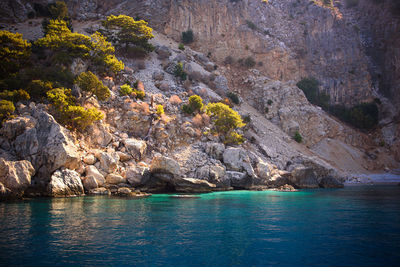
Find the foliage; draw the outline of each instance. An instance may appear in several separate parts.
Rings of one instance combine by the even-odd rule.
[[[182,38],[181,36],[182,43],[187,44],[193,43],[194,39],[193,31],[190,29],[184,32],[182,32]]]
[[[246,68],[251,68],[255,66],[256,64],[256,62],[253,57],[247,57],[243,62],[243,66],[248,67]]]
[[[75,129],[84,130],[90,125],[94,122],[103,119],[103,114],[95,108],[86,109],[82,107],[75,104],[75,100],[71,93],[70,89],[61,88],[57,88],[47,92],[48,98],[51,102],[55,109],[57,118],[68,127]]]
[[[257,30],[258,28],[252,21],[246,20],[246,23],[249,28],[253,30]]]
[[[235,61],[233,57],[231,56],[227,56],[224,61],[225,66],[226,65],[230,65],[234,63]]]
[[[67,26],[66,22],[62,20],[50,20],[50,23],[47,27],[47,31],[46,36],[42,38],[37,40],[35,44],[40,47],[45,47],[53,51],[55,60],[61,63],[70,63],[72,59],[77,57],[84,58],[89,58],[90,54],[92,50],[92,45],[91,38],[82,34],[76,33],[72,33],[70,29]]]
[[[145,97],[145,91],[136,89],[133,90],[133,95],[138,99],[139,99],[143,100]]]
[[[13,113],[14,113],[15,109],[14,105],[11,101],[5,100],[0,100],[0,122],[2,122],[6,119]]]
[[[272,105],[273,101],[270,99],[268,99],[267,103],[268,105]]]
[[[53,85],[52,83],[48,81],[36,80],[32,80],[28,86],[27,89],[32,98],[37,99],[45,97],[47,92],[53,89]]]
[[[58,1],[52,4],[49,4],[48,9],[48,10],[50,14],[53,19],[63,20],[68,17],[68,10],[67,6],[64,1]]]
[[[235,111],[228,106],[222,103],[209,103],[206,108],[207,115],[209,115],[213,121],[217,132],[224,135],[226,142],[231,142],[232,137],[239,137],[240,135],[233,133],[236,129],[245,126],[240,115]],[[237,139],[239,138],[234,138],[235,141],[241,141]]]
[[[232,92],[228,92],[226,95],[234,104],[238,104],[240,103],[239,98],[237,94]]]
[[[243,135],[239,134],[238,133],[234,131],[230,131],[225,137],[224,143],[227,144],[241,144],[245,141],[245,137],[244,139]]]
[[[182,51],[185,50],[184,44],[180,43],[178,47],[180,51],[181,49]]]
[[[19,101],[28,100],[30,99],[30,95],[24,90],[21,89],[17,90],[9,91],[7,90],[0,92],[0,99],[2,99],[14,102],[15,103]]]
[[[326,94],[322,92],[319,92],[318,87],[319,87],[319,83],[315,78],[311,77],[309,78],[304,78],[296,84],[298,88],[300,88],[304,93],[309,102],[316,105],[321,106],[324,110],[328,109],[330,97]]]
[[[163,105],[157,105],[156,109],[156,113],[158,116],[162,116],[160,115],[164,114],[164,110]]]
[[[248,114],[243,117],[243,122],[246,123],[246,124],[251,122],[251,118],[250,114]]]
[[[124,65],[122,61],[120,61],[115,57],[114,52],[115,54],[115,49],[110,42],[108,42],[102,34],[96,31],[91,37],[91,39],[93,50],[91,54],[92,60],[93,58],[93,63],[97,64],[101,66],[100,70],[105,72],[110,71],[115,74],[119,72],[124,69]]]
[[[302,138],[301,134],[297,131],[296,131],[293,138],[296,142],[301,143],[302,142]]]
[[[192,114],[195,112],[200,112],[203,108],[204,106],[203,101],[201,97],[197,95],[193,95],[189,97],[189,99],[188,104],[183,105],[182,108],[183,111],[188,114]]]
[[[129,85],[127,84],[123,84],[125,85],[120,86],[120,88],[119,92],[121,96],[128,95],[129,95],[133,92],[133,88]]]
[[[23,65],[30,56],[31,52],[31,44],[22,38],[22,34],[18,33],[12,33],[8,31],[1,30],[0,33],[0,77],[4,77],[8,76],[8,74],[17,72],[19,68]]]
[[[267,107],[265,107],[264,111],[267,115],[269,112],[269,108]]]
[[[124,15],[115,16],[111,15],[103,22],[103,26],[107,29],[106,36],[110,38],[112,42],[116,43],[120,47],[124,46],[127,53],[129,47],[132,47],[136,49],[136,51],[144,55],[154,50],[154,48],[148,41],[155,37],[152,33],[152,28],[148,27],[148,23],[143,20],[135,21],[132,17]]]
[[[88,71],[89,72],[84,72],[80,74],[77,78],[75,82],[81,89],[82,90],[88,93],[88,98],[92,96],[92,95],[96,95],[99,100],[103,101],[110,97],[110,92],[108,88],[109,87],[104,86],[103,84],[92,72]]]
[[[183,66],[182,62],[178,62],[178,63],[175,68],[174,73],[175,76],[181,78],[182,80],[186,80],[187,77],[187,73],[183,70]]]
[[[340,105],[332,106],[329,109],[330,113],[336,116],[340,119],[360,129],[366,129],[366,130],[374,128],[378,124],[379,120],[379,110],[375,102],[369,103],[363,103],[350,108],[345,107]]]

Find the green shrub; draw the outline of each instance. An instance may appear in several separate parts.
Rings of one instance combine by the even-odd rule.
[[[178,63],[175,68],[174,73],[175,76],[181,78],[182,80],[186,80],[187,77],[187,73],[183,70],[183,66],[182,62],[178,62]]]
[[[154,48],[148,41],[155,37],[152,33],[153,29],[147,26],[148,24],[146,21],[142,20],[137,21],[133,18],[129,16],[123,15],[115,16],[110,14],[104,22],[103,20],[103,25],[106,29],[105,34],[108,38],[110,40],[115,43],[118,47],[125,49],[125,52],[128,52],[128,49],[133,49],[128,53],[138,55],[145,55],[150,52],[154,50]]]
[[[180,51],[181,50],[184,51],[185,49],[184,44],[180,43],[178,47]]]
[[[141,90],[138,90],[134,89],[133,92],[134,96],[138,99],[143,100],[145,97],[145,92]]]
[[[256,64],[256,62],[253,57],[248,57],[244,59],[241,59],[238,61],[240,65],[244,67],[251,68],[255,66]]]
[[[64,1],[57,1],[57,2],[49,4],[48,6],[48,10],[52,18],[55,19],[63,20],[68,17],[68,10],[67,6]]]
[[[293,138],[296,142],[301,143],[302,142],[302,138],[301,134],[297,131],[296,131]]]
[[[189,97],[189,99],[188,104],[183,105],[182,108],[183,112],[187,113],[188,114],[192,114],[195,112],[200,112],[203,108],[204,106],[203,101],[201,97],[197,95],[193,95]]]
[[[224,143],[227,144],[242,144],[245,140],[245,138],[241,135],[234,131],[230,131],[225,137]]]
[[[374,101],[370,103],[364,103],[354,106],[350,108],[345,108],[347,107],[341,105],[329,106],[329,112],[343,121],[348,123],[357,128],[362,129],[368,130],[374,128],[378,124],[379,120],[379,110],[377,105]]]
[[[32,80],[29,84],[27,88],[27,90],[30,96],[34,99],[40,99],[44,97],[45,97],[47,92],[53,89],[53,83],[48,81],[36,80]]]
[[[94,122],[103,119],[103,114],[95,108],[86,109],[81,106],[75,105],[75,98],[71,94],[71,90],[63,88],[57,88],[47,92],[48,98],[52,104],[54,108],[56,113],[55,115],[57,119],[69,128],[73,129],[77,129],[81,131],[85,130],[86,128]]]
[[[157,105],[156,109],[156,113],[158,116],[162,116],[160,115],[164,114],[164,110],[163,105]]]
[[[251,122],[251,118],[250,114],[248,114],[243,117],[243,122],[246,123],[246,124]]]
[[[224,61],[225,66],[226,65],[230,65],[234,63],[235,61],[233,57],[231,56],[227,56]]]
[[[317,105],[321,107],[326,110],[329,108],[329,104],[330,96],[322,92],[319,92],[318,87],[319,87],[319,83],[315,78],[311,77],[309,78],[304,78],[296,84],[298,88],[300,88],[304,93],[309,102],[315,105]]]
[[[226,95],[234,104],[238,104],[240,103],[239,98],[237,94],[232,92],[228,92]]]
[[[2,99],[14,102],[15,103],[19,101],[28,100],[30,99],[30,95],[24,90],[21,89],[17,90],[9,91],[7,90],[0,92],[0,99]]]
[[[246,23],[249,28],[253,30],[257,30],[258,28],[252,21],[246,20]]]
[[[0,78],[4,77],[8,77],[10,73],[15,73],[26,63],[29,58],[31,54],[31,44],[22,38],[22,34],[18,33],[14,33],[4,30],[0,30]]]
[[[83,91],[87,93],[87,98],[89,98],[94,95],[96,95],[99,100],[103,101],[110,97],[110,92],[108,88],[109,87],[104,86],[103,84],[92,72],[88,71],[89,72],[84,72],[79,75],[75,81],[75,82],[81,89]]]
[[[238,128],[245,126],[240,115],[235,111],[228,106],[222,103],[211,103],[207,105],[206,110],[207,113],[213,121],[217,132],[224,135],[225,137],[232,131]]]
[[[182,43],[187,44],[189,44],[193,42],[194,41],[194,37],[193,32],[191,29],[187,30],[186,32],[182,32],[182,38],[181,36]]]
[[[15,109],[14,105],[11,101],[5,100],[0,100],[0,122],[2,122],[7,119],[10,115],[14,113]]]
[[[270,99],[268,99],[267,103],[268,105],[272,105],[273,101]]]
[[[125,85],[120,86],[120,88],[119,92],[121,96],[129,95],[132,94],[133,90],[132,87],[127,84],[123,84]]]
[[[264,111],[267,115],[269,111],[269,108],[267,107],[265,107]]]

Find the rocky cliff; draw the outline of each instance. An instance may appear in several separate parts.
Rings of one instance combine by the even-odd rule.
[[[122,58],[126,68],[117,78],[105,77],[102,82],[111,90],[111,98],[101,103],[92,97],[87,105],[99,107],[105,115],[104,121],[93,125],[84,135],[69,132],[56,122],[45,105],[18,105],[16,118],[5,123],[1,130],[0,147],[2,177],[0,181],[1,194],[21,194],[57,196],[76,195],[86,193],[141,196],[138,190],[149,192],[173,191],[188,192],[206,192],[216,190],[243,189],[260,189],[290,184],[298,188],[333,187],[356,173],[367,173],[398,168],[400,142],[394,97],[386,98],[381,95],[383,81],[390,81],[390,89],[385,91],[386,96],[395,95],[396,68],[388,70],[376,60],[383,58],[372,53],[366,42],[365,31],[376,32],[378,27],[369,29],[361,11],[342,5],[327,6],[318,1],[233,1],[224,0],[174,1],[147,0],[135,1],[66,1],[76,20],[72,23],[76,32],[87,34],[99,28],[99,19],[106,15],[123,13],[147,19],[158,32],[152,43],[157,49],[144,59]],[[233,108],[249,121],[242,131],[247,140],[242,146],[226,146],[209,131],[207,118],[193,118],[182,113],[182,105],[192,93],[200,95],[206,103],[222,100],[230,90],[239,93],[240,103]],[[330,95],[332,103],[351,105],[377,98],[382,98],[383,126],[368,134],[358,131],[326,113],[319,107],[310,104],[304,94],[295,84],[300,78],[315,76],[321,83],[320,90]],[[20,1],[2,2],[3,24],[6,29],[24,32],[24,38],[33,39],[38,38],[39,19],[25,21],[28,13],[34,11],[34,3],[46,4],[47,1]],[[148,95],[142,101],[119,95],[119,87],[126,82],[133,84],[138,79]],[[193,29],[195,41],[183,51],[178,49],[181,33],[189,29]],[[179,61],[190,78],[184,82],[174,76],[174,69]],[[245,68],[237,63],[225,63],[228,56],[236,62],[247,57],[255,58],[255,65]],[[383,41],[382,54],[385,59],[396,44],[380,36]],[[160,117],[155,115],[158,103],[164,106],[165,115]],[[302,145],[293,140],[294,133],[299,133],[303,138]],[[366,5],[372,12],[372,5],[360,0],[359,6]],[[396,64],[396,58],[389,62]]]

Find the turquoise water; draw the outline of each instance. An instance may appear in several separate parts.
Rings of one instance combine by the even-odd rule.
[[[309,190],[298,192],[256,192],[240,191],[205,194],[198,199],[174,199],[165,194],[139,200],[102,197],[87,197],[63,199],[38,199],[0,204],[0,265],[5,266],[27,265],[32,266],[76,265],[93,266],[97,265],[132,266],[350,266],[400,266],[400,187],[376,186],[372,187],[350,187],[332,190]]]

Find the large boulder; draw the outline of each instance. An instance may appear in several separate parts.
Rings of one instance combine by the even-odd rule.
[[[118,167],[119,157],[118,153],[114,152],[109,153],[103,152],[101,152],[97,154],[96,155],[100,162],[100,167],[104,172],[108,173],[112,173],[116,171],[117,167]]]
[[[228,170],[237,171],[239,172],[244,171],[250,176],[252,177],[256,176],[252,166],[251,165],[250,159],[248,155],[244,149],[242,148],[228,147],[230,148],[225,149],[224,153],[223,154],[223,161],[225,164]]]
[[[22,117],[18,117],[4,122],[2,127],[0,130],[0,135],[5,136],[8,140],[12,140],[16,137],[20,135],[26,130],[35,126],[36,120],[30,116],[26,116]]]
[[[319,183],[315,173],[313,169],[308,167],[303,167],[299,166],[299,167],[294,168],[289,179],[290,183],[296,187],[299,188],[317,188],[319,187]]]
[[[123,177],[117,174],[108,174],[106,178],[106,182],[109,184],[115,184],[126,183],[126,179]]]
[[[211,165],[207,165],[197,168],[195,172],[195,177],[199,179],[204,179],[214,184],[218,187],[229,187],[229,184],[227,184],[225,179],[226,169],[223,165],[217,164],[213,164]]]
[[[89,131],[87,135],[91,143],[99,145],[105,147],[111,142],[113,138],[109,131],[108,127],[102,124],[93,124],[92,126],[88,127],[87,131]]]
[[[150,172],[153,174],[167,174],[171,175],[175,177],[180,175],[180,167],[179,163],[175,160],[171,158],[163,156],[155,156],[152,160],[150,168]]]
[[[174,180],[175,191],[179,192],[192,193],[201,193],[210,192],[217,187],[215,186],[217,185],[208,182],[208,181],[200,179],[190,178],[182,178]]]
[[[21,161],[7,161],[0,157],[0,182],[5,188],[9,190],[12,195],[18,196],[22,195],[25,190],[31,185],[31,177],[35,174],[35,170],[30,162],[25,160]]]
[[[144,166],[136,165],[138,166],[131,166],[126,169],[126,178],[129,184],[136,186],[145,184],[148,181],[149,177],[149,168]]]
[[[88,166],[87,166],[85,170],[86,172],[86,176],[89,177],[93,177],[96,181],[98,186],[103,186],[105,184],[105,180],[104,176],[100,173],[96,167],[92,165]],[[92,182],[91,184],[93,184]]]
[[[225,148],[224,144],[216,142],[210,142],[206,144],[205,149],[206,153],[210,156],[216,159],[221,160],[223,159],[223,155],[225,150]]]
[[[53,117],[44,111],[38,110],[33,110],[33,116],[36,120],[35,126],[26,130],[15,138],[14,145],[17,156],[22,159],[26,159],[30,161],[37,172],[36,178],[38,176],[37,184],[46,185],[53,172],[62,167],[65,167],[69,169],[74,169],[79,168],[80,158],[77,152],[77,149],[69,136],[67,130],[57,123]]]
[[[249,177],[246,173],[233,171],[227,171],[224,179],[226,180],[226,183],[235,188],[242,189],[249,189],[253,186],[253,182],[251,177]]]
[[[95,177],[93,176],[87,176],[82,179],[83,185],[85,190],[89,192],[89,191],[93,189],[98,188],[98,183]]]
[[[81,181],[80,176],[76,171],[65,169],[61,170],[54,172],[50,179],[50,182],[47,187],[48,195],[54,197],[59,197],[78,196],[84,194],[84,190],[83,185]]]
[[[127,152],[136,160],[141,160],[144,155],[147,147],[146,142],[142,140],[138,140],[133,138],[128,138],[130,139],[126,139],[123,141]]]

